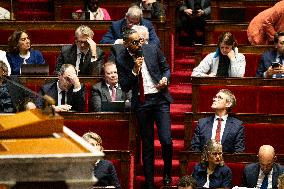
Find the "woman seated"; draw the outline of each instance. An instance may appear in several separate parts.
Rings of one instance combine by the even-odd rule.
[[[100,159],[95,162],[94,172],[94,176],[98,179],[98,183],[94,186],[115,186],[116,189],[121,189],[121,188],[118,177],[117,176],[116,171],[114,166],[111,161]],[[91,132],[87,132],[82,136],[86,141],[92,145],[99,151],[103,151],[102,143],[102,139],[101,138],[98,134]]]
[[[81,12],[86,11],[90,13],[89,21],[90,20],[111,20],[111,18],[107,10],[103,8],[100,7],[100,4],[101,0],[84,0],[85,4],[85,5],[84,9],[77,10],[76,12]],[[87,18],[84,19],[87,20]]]
[[[219,36],[218,42],[218,46],[216,51],[209,54],[202,60],[198,66],[194,68],[191,76],[196,77],[243,77],[245,73],[245,69],[246,63],[245,56],[241,53],[238,52],[237,43],[234,36],[229,32],[226,32]]]
[[[201,162],[195,166],[192,175],[196,180],[197,182],[197,187],[210,188],[230,188],[232,183],[232,173],[229,167],[227,167],[224,163],[222,155],[222,145],[214,140],[209,140],[207,144],[204,147],[203,152],[201,158]]]
[[[14,75],[20,75],[21,69],[22,64],[45,64],[45,61],[42,54],[39,50],[35,50],[31,49],[31,45],[29,36],[28,35],[25,31],[20,30],[16,30],[9,38],[8,41],[8,51],[6,55],[9,63],[11,67],[11,74]]]

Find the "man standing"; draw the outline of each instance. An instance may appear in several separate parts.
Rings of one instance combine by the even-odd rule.
[[[143,166],[145,178],[145,187],[148,189],[153,189],[154,187],[154,121],[158,129],[159,138],[162,148],[162,155],[164,162],[163,182],[166,185],[171,183],[172,153],[172,148],[170,110],[170,103],[172,102],[172,98],[168,90],[168,82],[170,78],[170,69],[162,52],[154,45],[144,44],[142,47],[139,35],[134,29],[130,29],[123,32],[124,48],[119,45],[114,45],[113,49],[114,53],[113,55],[117,64],[119,79],[122,89],[126,92],[132,89],[132,107],[136,113],[140,130],[140,133],[142,141],[142,152]]]
[[[256,77],[273,78],[284,78],[284,65],[283,67],[284,61],[284,32],[277,32],[274,37],[274,42],[275,48],[267,51],[262,54],[258,68],[256,73]]]
[[[242,152],[245,150],[244,139],[244,128],[242,125],[243,122],[235,118],[228,116],[228,112],[236,105],[236,99],[234,95],[230,90],[226,89],[221,89],[213,98],[213,102],[211,107],[215,112],[215,116],[206,117],[199,120],[196,128],[192,138],[191,145],[193,151],[202,151],[204,146],[210,139],[214,139],[222,144],[223,148],[223,152],[233,153],[238,152]]]
[[[134,5],[129,8],[126,14],[125,18],[122,19],[117,21],[112,22],[112,24],[109,29],[109,31],[105,34],[100,42],[100,43],[105,44],[122,44],[122,34],[126,29],[130,29],[133,25],[142,25],[148,28],[149,34],[149,44],[153,44],[159,47],[160,43],[159,39],[151,22],[143,18],[143,14],[141,9],[138,6]]]
[[[97,46],[93,39],[94,33],[88,26],[81,25],[76,29],[75,34],[75,43],[72,45],[63,46],[60,54],[57,60],[56,69],[55,67],[55,72],[58,72],[63,64],[73,64],[78,72],[78,75],[98,75],[101,73],[101,69],[104,59],[104,54],[102,50],[98,47]]]
[[[114,62],[106,62],[103,67],[104,75],[104,80],[92,86],[91,93],[90,107],[90,111],[94,111],[96,112],[101,111],[101,105],[102,101],[106,101],[110,102],[115,101],[125,101],[130,99],[129,94],[122,91],[120,84],[118,83],[118,79],[117,68]]]
[[[284,172],[284,167],[277,163],[275,163],[276,158],[274,149],[272,146],[268,145],[264,145],[259,148],[258,159],[259,157],[259,162],[250,164],[245,167],[243,175],[243,186],[246,187],[250,188],[271,189],[277,189],[277,181],[279,176]]]
[[[84,86],[82,85],[81,84],[77,75],[77,72],[74,66],[70,64],[63,64],[61,68],[58,73],[58,81],[51,82],[46,84],[42,86],[39,93],[41,96],[48,95],[54,99],[56,104],[51,107],[57,112],[68,111],[70,110],[75,111],[79,111],[81,112],[85,110],[85,99]],[[42,107],[44,103],[43,98],[41,98],[37,100],[37,105],[38,107]]]

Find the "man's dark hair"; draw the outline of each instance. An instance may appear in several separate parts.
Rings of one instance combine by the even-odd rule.
[[[276,32],[274,36],[274,44],[277,44],[280,36],[284,36],[284,32]]]
[[[130,38],[128,37],[134,33],[137,33],[137,31],[133,29],[125,29],[122,35],[123,40],[126,41]]]
[[[177,186],[180,187],[187,187],[191,186],[192,189],[196,189],[197,187],[197,183],[195,179],[193,177],[189,175],[184,175],[186,176],[181,177],[179,181],[178,182]]]

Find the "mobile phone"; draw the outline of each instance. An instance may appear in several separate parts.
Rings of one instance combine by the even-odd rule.
[[[276,68],[282,66],[279,62],[272,62],[271,66],[273,67],[271,68]]]

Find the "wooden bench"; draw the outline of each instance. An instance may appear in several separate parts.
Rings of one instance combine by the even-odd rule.
[[[236,114],[231,114],[231,116],[243,121],[243,124],[245,128],[244,132],[245,136],[245,152],[250,153],[257,153],[260,146],[266,144],[272,145],[275,149],[276,153],[284,153],[284,141],[282,137],[282,134],[284,130],[284,119],[283,114],[250,114],[234,113]],[[185,115],[185,137],[184,142],[185,146],[185,150],[189,151],[191,148],[191,140],[199,119],[210,116],[214,115],[214,113],[202,112],[198,113],[186,112]]]
[[[226,12],[231,11],[230,13],[236,15],[229,15],[232,19],[239,20],[247,21],[248,22],[252,19],[259,13],[264,10],[273,6],[278,1],[276,0],[262,1],[264,0],[211,0],[211,16],[213,20],[224,20],[228,19]],[[240,11],[241,12],[236,12],[236,11]]]
[[[265,51],[274,47],[275,46],[269,45],[259,45],[255,46],[249,45],[240,45],[239,44],[238,49],[239,52],[244,54],[246,59],[246,66],[245,77],[255,77],[256,73],[260,60],[261,54],[265,52]],[[203,58],[207,55],[212,52],[215,52],[217,48],[217,44],[214,44],[210,45],[195,45],[195,61],[196,65],[194,66],[197,66]]]
[[[253,163],[258,161],[257,154],[255,153],[240,153],[238,154],[223,154],[223,157],[226,165],[232,170],[232,174],[233,178],[232,180],[233,186],[241,186],[241,179],[243,174],[243,170],[246,164]],[[201,153],[198,153],[190,151],[181,151],[179,154],[180,159],[179,159],[181,175],[186,175],[191,174],[196,163],[200,161]],[[277,162],[281,164],[284,164],[284,154],[277,154]]]
[[[133,158],[131,158],[131,152],[126,150],[104,150],[105,155],[104,159],[112,161],[114,165],[122,188],[130,188],[130,185],[133,185],[133,181],[134,171],[133,167],[130,166],[134,166]]]
[[[74,42],[74,35],[75,29],[81,25],[87,25],[93,30],[95,34],[94,39],[96,43],[99,43],[103,36],[108,30],[110,25],[111,25],[112,21],[76,21],[72,20],[66,21],[16,21],[7,20],[1,21],[0,30],[0,45],[7,45],[8,37],[12,34],[14,30],[21,29],[25,30],[29,33],[31,40],[31,44],[69,44]],[[160,40],[162,50],[167,58],[167,60],[171,60],[171,55],[170,51],[172,43],[168,41],[171,39],[171,28],[166,22],[164,23],[157,21],[152,21],[156,32]]]
[[[235,94],[237,101],[237,106],[233,110],[233,112],[242,113],[263,113],[272,114],[283,113],[284,105],[283,103],[279,103],[279,99],[284,99],[284,79],[274,79],[252,78],[238,78],[198,77],[191,77],[192,85],[192,112],[208,112],[212,111],[211,107],[212,101],[213,96],[221,89],[225,88],[231,90]]]
[[[234,35],[238,42],[238,44],[250,44],[247,38],[247,32],[248,22],[227,21],[212,20],[208,20],[207,22],[206,20],[205,31],[205,44],[217,44],[218,42],[218,37],[224,32],[230,32]]]
[[[57,59],[61,51],[62,46],[67,45],[73,45],[71,44],[35,44],[31,46],[33,49],[40,50],[43,55],[44,58],[46,63],[49,65],[49,75],[53,75],[54,73],[55,68]],[[105,62],[106,62],[110,54],[112,45],[110,44],[97,44],[97,46],[101,48],[104,51],[105,55]],[[0,50],[2,50],[6,51],[8,47],[6,46],[8,45],[0,45]]]
[[[102,137],[103,141],[103,145],[105,149],[115,150],[119,149],[120,150],[130,150],[135,153],[136,145],[136,126],[137,124],[135,115],[129,112],[96,112],[88,113],[66,112],[61,112],[60,115],[64,117],[64,125],[71,129],[76,133],[81,136],[85,133],[89,131],[96,132]]]

